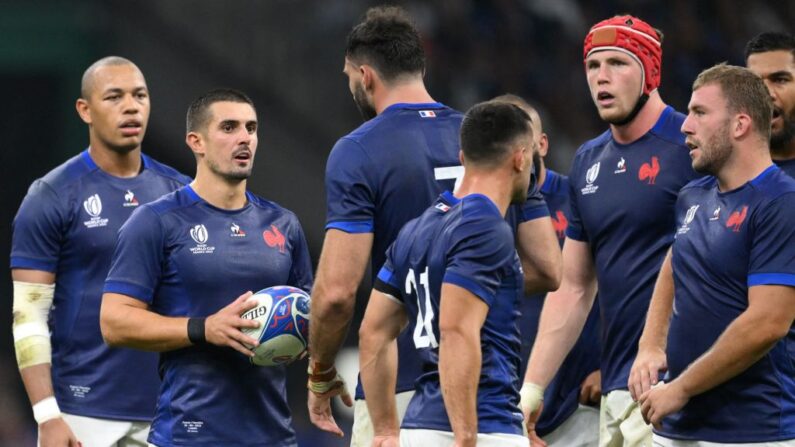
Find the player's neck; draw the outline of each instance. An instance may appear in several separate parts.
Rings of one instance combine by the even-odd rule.
[[[435,102],[426,89],[422,80],[417,80],[409,82],[382,88],[384,89],[373,96],[374,105],[377,113],[380,114],[387,108],[392,105],[399,103],[430,103]]]
[[[96,165],[103,171],[109,174],[117,177],[126,178],[135,177],[140,173],[142,164],[141,153],[140,147],[134,149],[126,152],[115,151],[99,144],[92,143],[89,148],[89,155]]]
[[[211,172],[206,168],[197,167],[197,174],[195,179],[190,185],[196,194],[211,205],[226,210],[235,210],[243,208],[247,204],[246,189],[247,180],[239,180],[231,181],[220,177],[216,174]]]
[[[471,194],[481,194],[486,196],[496,205],[502,216],[505,216],[509,205],[510,205],[512,185],[510,175],[503,175],[502,173],[473,171],[470,169],[471,172],[466,172],[459,187],[455,193],[455,197],[462,198]]]
[[[636,116],[631,122],[623,125],[610,125],[611,132],[614,140],[621,144],[629,144],[639,139],[654,127],[666,106],[660,97],[658,91],[654,91],[649,95],[649,99]]]
[[[760,151],[759,147],[735,148],[732,156],[715,176],[718,181],[719,191],[724,192],[731,191],[741,187],[758,176],[772,164],[772,160],[766,147]]]
[[[785,161],[795,159],[795,137],[792,137],[787,143],[777,147],[771,147],[770,151],[772,159],[775,161]]]
[[[537,184],[539,189],[543,186],[546,180],[547,176],[547,170],[544,162],[542,158],[539,165],[539,166],[536,167],[537,173],[537,180],[536,178]]]

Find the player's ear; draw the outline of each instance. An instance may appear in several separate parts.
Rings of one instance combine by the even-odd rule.
[[[517,146],[512,153],[512,157],[513,165],[515,171],[520,172],[527,168],[525,164],[525,151],[532,151],[533,149],[529,147],[523,146]]]
[[[204,150],[202,137],[200,133],[191,131],[187,133],[186,138],[186,143],[189,147],[194,153],[196,155],[203,154]]]
[[[541,133],[539,140],[538,146],[538,150],[539,154],[542,158],[547,156],[548,150],[548,137],[546,133]]]
[[[459,162],[462,164],[460,165],[464,165],[464,154],[462,150],[459,150]]]
[[[753,123],[749,115],[744,113],[740,113],[734,116],[734,122],[732,128],[732,135],[734,139],[739,139],[751,132]]]
[[[90,125],[92,122],[89,105],[87,101],[82,98],[78,98],[75,105],[77,112],[80,117],[85,123]]]
[[[365,91],[370,92],[372,91],[376,80],[377,74],[371,66],[365,64],[361,64],[359,68],[361,74],[362,84]]]

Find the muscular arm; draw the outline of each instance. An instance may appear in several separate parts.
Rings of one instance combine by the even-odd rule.
[[[439,326],[440,334],[439,357],[439,372],[443,398],[454,433],[457,446],[475,446],[478,428],[477,405],[477,391],[481,367],[480,331],[485,321],[488,310],[487,304],[467,290],[455,285],[444,283],[441,292]]]
[[[35,404],[45,398],[53,396],[54,394],[51,376],[51,363],[47,362],[25,367],[20,369],[20,373],[31,404]],[[48,272],[36,270],[18,269],[12,269],[11,273],[13,281],[17,281],[38,284],[54,284],[55,280],[55,274]]]
[[[595,272],[588,243],[567,238],[563,248],[563,275],[560,288],[547,296],[540,318],[538,333],[530,358],[524,382],[531,382],[545,388],[552,379],[581,332],[594,301],[597,285]]]
[[[360,364],[360,375],[365,394],[368,397],[366,401],[373,426],[375,436],[398,436],[398,420],[394,393],[397,377],[397,351],[396,338],[408,321],[403,305],[374,289],[368,301],[367,309],[359,332]]]
[[[188,317],[171,317],[163,316],[149,310],[146,303],[132,297],[115,293],[104,293],[100,313],[100,326],[103,337],[108,345],[116,347],[120,346],[150,351],[163,352],[186,347],[193,344],[188,337]],[[239,318],[242,313],[256,306],[256,301],[247,299],[253,294],[247,292],[205,320],[205,337],[207,342],[220,346],[228,346],[248,356],[255,354],[243,345],[256,346],[258,341],[241,333],[241,328],[253,328],[258,326],[258,321]]]
[[[710,349],[687,368],[674,382],[678,382],[688,396],[698,395],[727,381],[745,370],[760,359],[781,339],[787,335],[795,319],[795,288],[787,286],[769,285],[760,285],[749,288],[749,307],[730,324]]]
[[[537,293],[556,290],[560,285],[562,273],[562,257],[557,238],[550,217],[546,216],[521,223],[517,230],[517,249],[521,260],[524,273],[524,282],[525,294],[529,295]]]
[[[675,380],[649,390],[640,397],[642,415],[646,421],[658,427],[664,417],[682,409],[692,397],[710,390],[740,374],[762,358],[777,342],[787,335],[795,319],[795,287],[772,285],[759,285],[750,288],[748,297],[749,307],[729,325],[709,350],[696,360]]]
[[[356,291],[363,277],[373,244],[373,233],[350,234],[336,229],[329,229],[326,234],[317,272],[317,276],[312,292],[310,334],[310,354],[313,361],[323,365],[333,365],[337,353],[345,340],[354,309]]]
[[[658,382],[659,373],[667,368],[666,352],[667,336],[673,307],[674,293],[674,284],[671,260],[672,254],[670,248],[661,267],[655,286],[642,335],[640,339],[638,353],[631,370],[628,385],[632,397],[636,400]]]

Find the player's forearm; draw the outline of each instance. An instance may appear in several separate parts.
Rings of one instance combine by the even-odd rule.
[[[166,317],[145,309],[122,304],[115,302],[111,294],[106,293],[103,297],[103,301],[100,314],[100,326],[103,337],[108,345],[116,347],[125,347],[143,350],[160,352],[173,350],[186,347],[192,344],[188,338],[187,323],[188,317]]]
[[[539,327],[535,343],[530,358],[524,382],[531,382],[545,388],[550,382],[577,340],[584,326],[591,308],[596,291],[594,285],[579,290],[568,288],[563,288],[548,295],[545,301],[539,322]]]
[[[313,291],[311,308],[312,316],[310,324],[310,354],[313,360],[325,365],[332,365],[347,336],[353,314],[356,286],[345,289],[341,288],[328,287],[318,280]]]
[[[694,362],[675,380],[688,396],[694,396],[707,391],[729,380],[747,369],[762,358],[785,334],[777,334],[765,330],[767,319],[762,315],[753,315],[745,312],[732,322],[721,335],[711,348]]]
[[[517,233],[517,246],[524,273],[524,290],[527,295],[555,290],[560,286],[562,275],[562,257],[557,238],[550,217],[543,217],[520,224]]]
[[[671,252],[669,251],[663,262],[660,272],[657,279],[648,312],[643,332],[639,342],[639,347],[642,349],[646,347],[653,349],[658,349],[665,351],[667,343],[667,338],[671,314],[672,314],[674,294],[674,287],[673,272],[671,264]]]
[[[368,409],[373,426],[375,435],[396,435],[398,431],[398,420],[396,408],[395,393],[397,370],[397,344],[395,339],[390,339],[374,335],[360,338],[360,374]]]
[[[456,440],[463,445],[475,445],[478,427],[477,408],[477,391],[481,367],[480,328],[466,328],[461,327],[450,330],[441,330],[439,353],[439,372],[444,402]]]
[[[32,405],[37,403],[46,398],[54,395],[51,372],[51,363],[44,363],[20,369],[20,374],[29,399]]]

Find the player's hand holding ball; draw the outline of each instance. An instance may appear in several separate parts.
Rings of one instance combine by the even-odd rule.
[[[219,346],[228,346],[240,352],[248,357],[254,357],[255,353],[250,349],[260,344],[257,340],[245,334],[243,330],[247,328],[256,328],[260,326],[260,322],[256,320],[245,319],[240,316],[257,305],[257,301],[250,299],[253,294],[249,291],[240,296],[231,303],[214,314],[204,319],[190,318],[188,325],[188,331],[189,337],[193,343],[201,342],[201,336],[197,321],[203,323],[203,336],[206,342]]]

